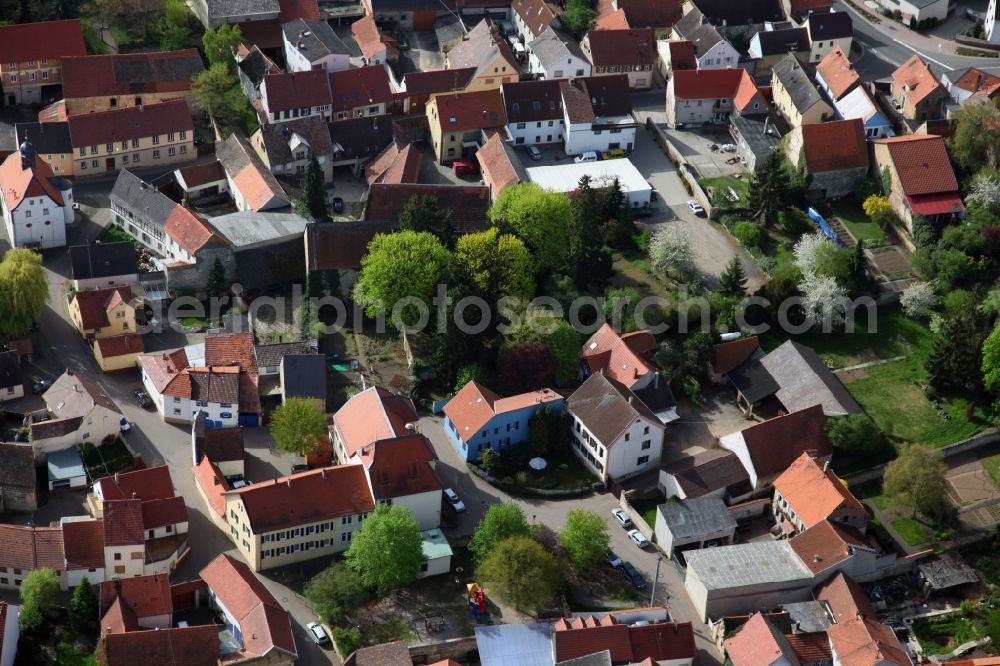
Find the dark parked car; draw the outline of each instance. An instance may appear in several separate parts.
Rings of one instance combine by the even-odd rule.
[[[154,406],[147,393],[141,390],[136,389],[133,393],[139,406],[145,409],[149,409]]]
[[[344,210],[344,200],[340,197],[334,197],[332,204],[332,209],[334,213],[342,213]]]
[[[33,394],[38,395],[44,393],[52,384],[52,380],[42,379],[33,384],[32,389]]]
[[[622,565],[619,570],[632,587],[637,590],[645,589],[646,585],[646,582],[643,577],[635,568],[632,564],[626,561],[622,563]]]
[[[605,553],[606,560],[611,567],[616,568],[622,566],[623,562],[620,557],[615,554],[614,552],[609,550]]]
[[[294,474],[309,471],[310,469],[309,465],[305,464],[296,464],[291,467],[291,473]]]

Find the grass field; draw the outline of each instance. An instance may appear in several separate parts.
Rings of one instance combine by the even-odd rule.
[[[853,199],[843,199],[832,205],[837,216],[849,230],[856,239],[868,241],[885,241],[885,235],[881,228],[866,215],[858,202]]]
[[[725,202],[723,207],[738,207],[745,206],[747,202],[749,186],[746,178],[740,179],[730,176],[723,176],[714,178],[702,178],[698,179],[698,183],[703,188],[713,187],[717,196],[721,196],[721,200]],[[728,188],[732,188],[740,198],[740,202],[733,202],[722,193],[728,193]]]
[[[914,546],[928,542],[928,534],[921,524],[910,518],[900,518],[891,522],[892,527],[907,544]]]
[[[992,480],[996,484],[1000,487],[1000,453],[983,457],[980,458],[980,462],[983,466],[985,470]]]
[[[978,622],[966,618],[959,612],[916,619],[912,624],[913,631],[925,652],[932,655],[944,653],[963,643],[981,638],[983,631]]]

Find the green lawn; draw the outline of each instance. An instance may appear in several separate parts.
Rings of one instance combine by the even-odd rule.
[[[56,663],[62,666],[97,666],[98,663],[95,654],[91,652],[83,652],[78,644],[65,636],[55,645],[56,659]]]
[[[730,207],[738,207],[746,204],[749,190],[747,178],[738,179],[732,176],[724,176],[713,178],[701,178],[697,180],[703,189],[710,187],[714,188],[717,196],[725,197],[721,200]],[[728,188],[732,188],[740,198],[740,202],[733,202],[727,198],[728,192]]]
[[[1000,486],[1000,453],[983,457],[980,458],[980,462],[994,483]]]
[[[138,247],[142,247],[136,240],[117,225],[110,225],[104,233],[102,237],[102,242],[114,242],[127,241]]]
[[[892,527],[907,544],[914,546],[928,542],[928,534],[921,524],[910,518],[901,518],[891,522]]]
[[[872,221],[864,212],[860,204],[852,198],[844,199],[834,203],[833,207],[836,214],[857,240],[874,241],[885,241],[885,234],[878,225]]]
[[[656,498],[649,499],[638,501],[632,505],[634,510],[641,515],[650,527],[655,529],[656,519],[656,508],[665,502]]]
[[[959,612],[917,619],[912,624],[913,631],[925,652],[932,655],[945,653],[963,643],[981,638],[983,633],[982,628],[975,619],[967,619]]]
[[[892,506],[892,505],[888,498],[882,495],[878,495],[866,498],[873,503],[878,510],[883,511],[889,510]]]

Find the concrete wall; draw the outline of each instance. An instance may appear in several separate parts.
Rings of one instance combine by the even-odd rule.
[[[393,498],[393,503],[408,508],[422,531],[439,527],[441,514],[442,494],[440,490],[431,491]]]
[[[520,123],[509,123],[506,128],[511,137],[513,144],[520,145],[540,145],[550,143],[560,143],[564,141],[564,122],[562,118],[555,120],[539,121]]]
[[[713,209],[709,198],[695,178],[690,172],[687,166],[687,162],[683,155],[674,147],[665,134],[649,117],[646,122],[646,128],[653,136],[659,146],[678,167],[677,171],[693,193],[693,198],[699,202],[705,211],[708,219],[712,219]],[[668,103],[668,114],[670,108]]]
[[[20,607],[16,605],[10,604],[7,609],[6,617],[2,633],[4,640],[0,648],[0,666],[13,666],[19,640],[19,617]]]

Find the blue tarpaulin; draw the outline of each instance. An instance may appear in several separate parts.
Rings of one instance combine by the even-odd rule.
[[[818,224],[824,233],[840,247],[845,248],[846,246],[831,229],[823,217],[814,209],[810,207],[807,211],[808,216]]]

